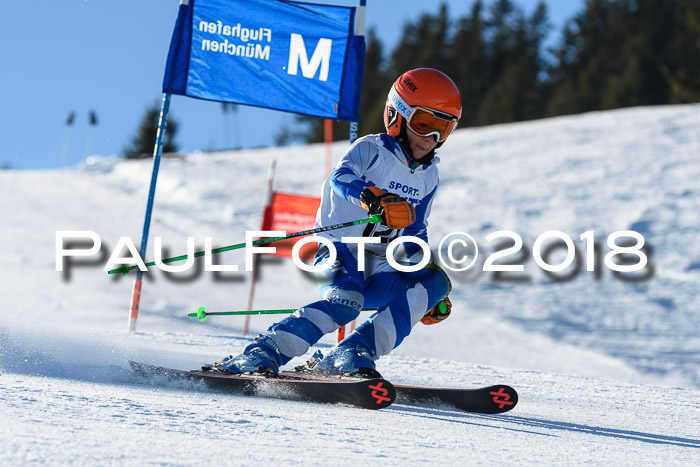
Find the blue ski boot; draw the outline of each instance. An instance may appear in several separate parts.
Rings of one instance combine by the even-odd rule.
[[[244,349],[243,353],[237,356],[228,356],[222,361],[215,364],[214,368],[219,371],[234,374],[262,374],[268,376],[276,376],[279,370],[279,351],[276,344],[268,336],[258,336],[255,340]]]
[[[377,356],[365,345],[355,341],[350,342],[342,343],[332,349],[328,355],[324,357],[313,367],[312,372],[326,375],[349,376],[367,378],[382,378],[376,368],[374,358]]]

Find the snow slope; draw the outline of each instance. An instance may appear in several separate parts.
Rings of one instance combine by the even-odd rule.
[[[453,316],[438,326],[418,326],[402,346],[378,364],[381,372],[394,382],[466,387],[505,381],[520,390],[521,402],[512,413],[500,416],[469,415],[439,408],[396,406],[379,413],[349,408],[221,395],[190,387],[148,387],[127,372],[128,358],[189,369],[237,351],[248,340],[240,336],[242,318],[212,317],[204,325],[185,315],[204,305],[210,311],[246,308],[250,275],[244,272],[215,275],[195,269],[182,274],[146,273],[137,334],[125,333],[132,278],[108,276],[100,270],[120,237],[129,236],[138,245],[150,174],[150,162],[98,158],[79,167],[57,171],[0,172],[2,299],[5,311],[0,317],[0,410],[6,423],[0,425],[0,465],[34,461],[94,463],[197,463],[206,454],[207,461],[236,464],[270,461],[310,464],[371,462],[520,463],[700,463],[700,296],[700,184],[700,105],[630,109],[457,131],[440,152],[441,187],[430,219],[431,248],[446,234],[463,230],[476,238],[481,254],[473,270],[453,274]],[[218,154],[193,154],[182,160],[162,160],[148,259],[153,259],[153,236],[161,236],[172,254],[184,253],[186,236],[194,236],[199,247],[212,235],[216,247],[243,241],[246,231],[259,229],[266,175],[271,158],[277,158],[276,190],[316,196],[323,178],[323,147],[309,146]],[[508,273],[506,283],[479,269],[496,247],[485,236],[504,229],[517,232],[531,252],[536,237],[548,230],[565,231],[583,254],[582,232],[594,231],[606,254],[605,238],[614,231],[639,231],[651,249],[647,281],[623,281],[599,263],[599,274],[583,271],[564,283],[550,280],[527,255],[524,273]],[[254,308],[292,308],[318,298],[313,282],[287,260],[265,259]],[[103,241],[103,255],[61,274],[55,270],[55,239],[57,230],[91,230]],[[245,268],[241,251],[221,254],[217,261]],[[253,332],[263,331],[276,317],[254,317]],[[336,160],[347,146],[340,142],[333,147]],[[331,335],[317,344],[320,349],[332,345]]]
[[[428,462],[449,465],[522,465],[604,463],[612,465],[697,465],[700,455],[697,414],[700,404],[697,391],[625,384],[573,376],[545,374],[520,370],[499,370],[460,363],[450,365],[392,359],[391,367],[404,370],[417,369],[431,372],[434,377],[458,378],[480,383],[497,379],[516,381],[522,396],[520,404],[511,414],[495,416],[468,414],[432,407],[393,406],[379,411],[306,403],[223,395],[190,388],[149,387],[126,382],[127,376],[116,376],[109,383],[14,374],[0,377],[2,409],[11,423],[0,424],[0,462],[7,466],[35,462],[95,464],[264,465],[268,463],[322,465],[361,465],[365,464],[414,465]]]

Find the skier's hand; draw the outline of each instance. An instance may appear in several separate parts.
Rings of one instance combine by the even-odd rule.
[[[416,216],[415,209],[411,203],[405,199],[395,194],[386,192],[376,186],[372,186],[364,189],[361,194],[361,203],[363,208],[368,210],[369,215],[380,214],[382,217],[383,223],[392,229],[399,229],[407,227],[415,221]]]
[[[445,297],[434,307],[426,312],[424,316],[420,321],[422,324],[429,325],[436,324],[442,321],[448,317],[451,312],[451,308],[452,304],[448,297]]]

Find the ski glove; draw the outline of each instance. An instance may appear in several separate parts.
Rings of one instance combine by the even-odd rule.
[[[445,297],[434,307],[426,312],[424,316],[420,321],[422,324],[429,325],[436,324],[442,321],[448,317],[451,312],[451,308],[452,304],[448,297]]]
[[[402,197],[392,193],[387,192],[375,186],[365,188],[362,192],[360,198],[362,207],[367,210],[370,215],[378,214],[382,215],[383,223],[392,229],[399,229],[407,227],[413,223],[416,218],[415,209],[411,203]]]

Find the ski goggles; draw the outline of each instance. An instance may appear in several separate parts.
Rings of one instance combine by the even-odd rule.
[[[458,118],[448,114],[424,107],[418,106],[412,107],[405,102],[392,85],[388,98],[390,102],[405,119],[408,127],[412,132],[421,137],[434,136],[437,142],[444,142],[457,126]]]

